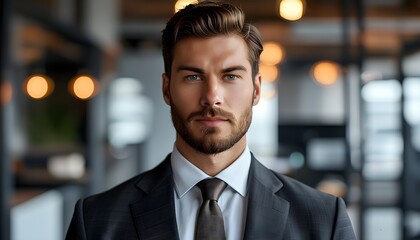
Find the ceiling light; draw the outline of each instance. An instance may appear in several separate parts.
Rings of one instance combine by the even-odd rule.
[[[321,61],[316,63],[315,63],[312,68],[312,76],[314,80],[318,83],[322,85],[331,85],[335,83],[338,79],[340,77],[341,71],[340,66],[336,63],[329,61]]]
[[[284,58],[284,51],[283,49],[278,43],[274,42],[267,42],[263,44],[263,51],[261,54],[260,59],[261,63],[265,64],[266,65],[275,65],[280,63]]]
[[[281,17],[287,20],[291,21],[295,21],[300,19],[303,15],[305,5],[303,0],[280,0],[279,9],[279,13]]]
[[[47,96],[52,92],[53,88],[53,83],[48,77],[40,75],[34,75],[29,78],[26,82],[25,87],[25,92],[31,97],[35,99],[41,99]]]
[[[187,5],[191,4],[195,3],[194,4],[198,2],[197,0],[178,0],[175,4],[174,10],[175,8],[175,13],[182,9],[184,9]]]

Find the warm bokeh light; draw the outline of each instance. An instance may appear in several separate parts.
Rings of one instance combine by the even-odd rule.
[[[304,8],[304,4],[302,0],[280,0],[279,9],[279,13],[281,17],[285,19],[290,21],[294,21],[298,20],[303,17]]]
[[[8,82],[2,82],[0,86],[0,103],[1,105],[5,105],[10,102],[10,101],[12,97],[12,87],[10,83]]]
[[[195,0],[178,0],[175,4],[175,8],[174,6],[175,12],[177,12],[182,9],[186,7],[188,5],[192,3],[196,3],[199,1]]]
[[[95,92],[96,92],[98,87],[96,81],[92,78],[88,76],[84,75],[76,77],[71,83],[70,81],[70,89],[74,96],[80,99],[87,99],[93,96]]]
[[[40,75],[34,75],[29,78],[26,82],[25,89],[27,94],[31,97],[35,99],[41,99],[47,96],[52,92],[53,88],[53,83],[48,77]]]
[[[326,180],[322,180],[317,186],[317,189],[323,192],[336,196],[340,197],[344,197],[347,191],[347,187],[345,183],[341,180],[337,179],[324,179]]]
[[[266,82],[274,82],[278,79],[279,73],[277,66],[272,66],[261,64],[260,63],[259,70],[260,71],[262,78],[262,80]]]
[[[261,63],[265,64],[266,65],[275,65],[280,63],[284,58],[284,51],[282,47],[277,43],[273,42],[265,42],[263,46],[264,50],[261,54],[260,59]]]
[[[70,83],[70,89],[72,94],[76,97],[80,99],[87,99],[91,97],[94,94],[95,90],[95,80],[88,76],[83,75],[77,77],[71,82]]]
[[[323,61],[316,63],[312,68],[312,76],[314,80],[318,83],[322,85],[331,85],[335,83],[338,79],[339,78],[341,73],[340,66],[337,64],[333,62],[327,61]]]

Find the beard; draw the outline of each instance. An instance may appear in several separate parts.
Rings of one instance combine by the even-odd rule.
[[[242,112],[238,119],[231,113],[218,108],[206,107],[199,111],[189,114],[187,118],[183,119],[177,106],[176,107],[171,100],[171,115],[174,126],[177,132],[186,143],[199,152],[206,154],[215,154],[223,152],[234,146],[247,132],[250,126],[252,118],[252,103]],[[223,134],[220,129],[211,127],[200,127],[201,135],[197,137],[194,134],[191,124],[196,118],[205,117],[214,117],[219,116],[227,119],[227,121],[231,126],[230,133],[225,137],[217,137],[218,134]]]

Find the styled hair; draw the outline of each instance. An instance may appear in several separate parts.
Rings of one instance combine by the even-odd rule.
[[[162,50],[164,61],[165,73],[170,79],[171,75],[171,67],[173,60],[173,49],[177,42],[186,37],[195,37],[204,38],[221,35],[237,34],[246,42],[248,50],[248,59],[252,67],[252,76],[255,77],[259,70],[259,58],[263,49],[261,36],[256,27],[245,22],[245,14],[240,8],[230,4],[213,1],[201,1],[198,3],[189,5],[175,14],[167,23],[166,27],[162,32]]]

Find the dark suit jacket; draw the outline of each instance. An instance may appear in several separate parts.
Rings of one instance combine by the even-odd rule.
[[[314,190],[292,179],[269,170],[252,157],[249,179],[249,196],[247,218],[244,239],[255,240],[269,240],[273,239],[298,240],[318,239],[351,240],[356,239],[342,199]],[[67,233],[66,239],[123,239],[161,240],[179,239],[178,235],[174,203],[173,180],[169,156],[162,163],[152,170],[139,175],[106,192],[78,201],[75,208],[74,215]]]

